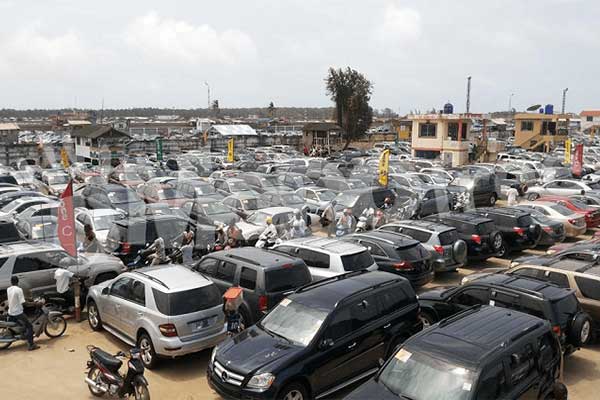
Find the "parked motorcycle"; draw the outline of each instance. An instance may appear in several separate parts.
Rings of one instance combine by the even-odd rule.
[[[145,248],[141,250],[139,250],[135,259],[126,265],[129,269],[133,269],[145,267],[151,265],[152,260],[148,257],[155,252],[149,249],[150,245],[148,243]],[[171,251],[166,253],[166,259],[159,264],[182,263],[182,251],[179,245],[175,241],[172,245]]]
[[[88,372],[85,380],[92,395],[97,397],[101,397],[107,394],[121,398],[125,397],[132,398],[136,400],[149,400],[150,396],[148,387],[148,383],[144,375],[144,368],[141,358],[141,353],[139,349],[134,348],[129,351],[129,358],[124,352],[119,352],[113,356],[97,347],[89,345],[87,349],[90,355],[90,359],[87,363]],[[120,358],[128,358],[128,365],[127,375],[123,376],[119,373],[119,369],[122,365]]]
[[[34,318],[31,322],[33,327],[33,333],[34,337],[38,337],[44,332],[48,337],[53,338],[60,337],[66,331],[67,323],[60,311],[56,311],[44,304],[43,301],[38,300],[36,303],[36,310]],[[0,321],[0,350],[6,349],[14,342],[27,339],[24,337],[25,329],[22,325],[14,322]]]
[[[275,236],[268,236],[263,233],[259,236],[259,238],[257,242],[256,241],[255,247],[260,248],[270,248],[278,244],[282,243],[281,239]]]

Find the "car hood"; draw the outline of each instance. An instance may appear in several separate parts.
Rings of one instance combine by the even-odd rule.
[[[383,385],[375,381],[375,379],[371,379],[365,383],[349,394],[348,396],[344,397],[344,400],[359,400],[370,399],[393,400],[397,400],[400,398],[391,392]]]
[[[440,300],[442,297],[442,293],[449,289],[451,289],[455,287],[456,286],[442,286],[429,290],[425,291],[419,294],[418,297],[419,300]]]
[[[221,223],[225,225],[229,225],[229,224],[232,220],[236,221],[238,228],[241,222],[237,222],[240,221],[240,216],[235,213],[232,212],[228,213],[215,214],[208,216],[208,217],[218,223]]]
[[[77,275],[82,277],[89,276],[92,269],[96,271],[109,270],[113,271],[117,265],[121,270],[123,272],[125,268],[121,261],[116,257],[108,254],[100,253],[84,253],[81,258],[82,260],[81,264],[69,266],[67,269]]]
[[[282,339],[271,335],[256,326],[252,326],[251,328],[228,340],[223,344],[219,345],[216,357],[216,360],[226,368],[230,367],[245,374],[254,373],[262,369],[262,372],[270,372],[268,367],[278,360],[285,359],[292,357],[300,352],[302,348],[290,344]]]
[[[262,233],[265,229],[265,227],[248,222],[244,221],[241,221],[236,223],[236,225],[242,232],[245,238],[249,236],[249,234],[258,233],[258,234]]]
[[[512,261],[511,265],[516,266],[514,265],[527,264],[540,265],[544,263],[544,261],[545,261],[549,260],[547,256],[539,255],[529,255],[525,256],[522,256],[517,258]]]

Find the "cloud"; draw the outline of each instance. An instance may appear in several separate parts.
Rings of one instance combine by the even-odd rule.
[[[416,10],[411,8],[403,7],[394,2],[389,2],[385,8],[383,19],[377,27],[375,31],[376,38],[384,42],[404,44],[402,43],[409,43],[419,38],[421,34],[421,14]]]
[[[126,43],[140,51],[148,58],[165,61],[198,64],[219,64],[234,65],[242,61],[256,58],[256,47],[251,37],[242,31],[233,29],[227,29],[221,32],[206,24],[200,25],[193,25],[185,21],[161,17],[155,12],[151,12],[143,16],[135,18],[128,26],[125,33]]]

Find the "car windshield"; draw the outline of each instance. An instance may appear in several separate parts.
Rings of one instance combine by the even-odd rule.
[[[211,185],[209,184],[205,184],[207,185],[201,185],[195,186],[195,188],[194,189],[197,194],[206,195],[211,194],[215,194],[216,192],[215,188]]]
[[[273,187],[282,185],[280,184],[275,176],[270,176],[268,177],[264,177],[260,179],[261,181],[261,185],[264,187]]]
[[[33,225],[31,231],[31,239],[39,239],[43,240],[56,237],[58,236],[57,231],[57,227],[56,223],[47,222],[41,223]]]
[[[49,184],[53,185],[54,184],[64,184],[68,183],[69,177],[66,175],[52,175],[47,178]]]
[[[219,202],[211,202],[209,203],[200,203],[200,206],[207,216],[208,215],[212,215],[228,213],[231,211],[221,203]]]
[[[404,177],[408,180],[411,186],[420,186],[424,183],[423,182],[419,177],[412,175],[405,175]]]
[[[163,188],[165,189],[158,190],[158,196],[160,200],[178,199],[183,198],[183,195],[179,193],[176,189],[170,188]]]
[[[101,230],[106,230],[110,229],[114,221],[122,220],[125,216],[122,214],[114,214],[110,215],[98,216],[94,217],[94,228],[96,231]]]
[[[107,194],[110,201],[114,204],[121,204],[125,203],[138,202],[139,200],[138,196],[133,191],[129,190],[116,190],[110,192]]]
[[[312,183],[312,182],[308,177],[302,176],[295,176],[293,179],[294,183],[300,186],[304,185],[308,185]]]
[[[268,207],[269,206],[267,202],[262,199],[256,198],[252,198],[248,199],[242,199],[241,202],[243,205],[243,209],[251,211],[256,210]]]
[[[279,292],[293,289],[302,286],[311,282],[311,276],[307,268],[301,263],[295,264],[288,264],[276,269],[269,269],[265,271],[266,289],[267,292]]]
[[[266,219],[271,216],[271,215],[261,212],[255,212],[247,218],[247,221],[256,224],[262,225],[266,225]]]
[[[568,216],[573,214],[574,212],[563,206],[558,204],[552,204],[554,205],[550,205],[549,207],[560,214],[564,216]]]
[[[248,191],[250,190],[250,187],[243,181],[229,181],[228,184],[231,191],[231,192]]]
[[[320,201],[326,201],[328,202],[332,200],[336,197],[336,195],[333,191],[327,190],[317,191],[316,193]]]
[[[471,398],[471,391],[473,387],[475,374],[464,367],[443,361],[422,353],[414,353],[401,348],[382,371],[377,380],[388,390],[401,398],[435,400],[466,400]]]
[[[304,203],[304,201],[301,197],[294,193],[289,193],[291,194],[283,194],[280,196],[282,201],[285,206],[288,206],[292,204]]]
[[[337,203],[342,206],[352,208],[357,201],[359,197],[357,194],[345,193],[340,193],[336,198]]]
[[[596,190],[600,189],[600,181],[596,182],[586,184],[592,189]]]
[[[260,323],[260,327],[268,333],[281,337],[291,342],[296,345],[304,347],[308,346],[320,328],[323,322],[329,314],[325,311],[311,308],[285,298],[268,314],[264,318]]]
[[[33,175],[31,173],[22,171],[16,171],[18,172],[13,172],[13,174],[14,178],[21,182],[32,182],[34,179]]]
[[[591,208],[586,204],[585,203],[575,199],[570,199],[570,201],[577,209],[584,210]]]

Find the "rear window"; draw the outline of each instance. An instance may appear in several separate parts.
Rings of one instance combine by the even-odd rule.
[[[21,238],[14,224],[15,223],[0,223],[0,243],[4,243],[8,242],[19,241],[21,240]]]
[[[523,227],[527,227],[533,224],[534,224],[534,222],[530,215],[525,215],[527,216],[522,216],[518,218],[517,223],[518,221],[518,226]]]
[[[222,301],[220,292],[214,284],[189,290],[171,293],[165,293],[153,288],[153,293],[158,310],[163,314],[169,316],[175,316],[193,313],[212,308],[221,305]]]
[[[345,271],[354,271],[368,268],[369,267],[374,264],[374,260],[368,250],[366,250],[359,253],[344,256],[340,257]]]
[[[568,324],[569,322],[577,312],[578,308],[578,301],[574,293],[570,295],[558,300],[553,302],[554,309],[556,314],[556,322],[562,325]]]
[[[429,253],[421,244],[416,244],[411,246],[405,247],[400,247],[396,250],[398,255],[403,259],[412,260],[420,260],[428,257]]]
[[[495,225],[493,221],[488,221],[490,222],[486,222],[478,224],[477,229],[478,227],[478,233],[481,235],[489,234],[495,230]]]
[[[303,264],[298,263],[296,264],[287,264],[280,268],[268,270],[265,274],[266,286],[266,292],[278,292],[290,290],[300,287],[311,282],[311,276],[307,267]]]
[[[448,230],[450,231],[441,232],[439,235],[440,244],[443,245],[448,245],[452,244],[458,240],[458,234],[456,230]]]

